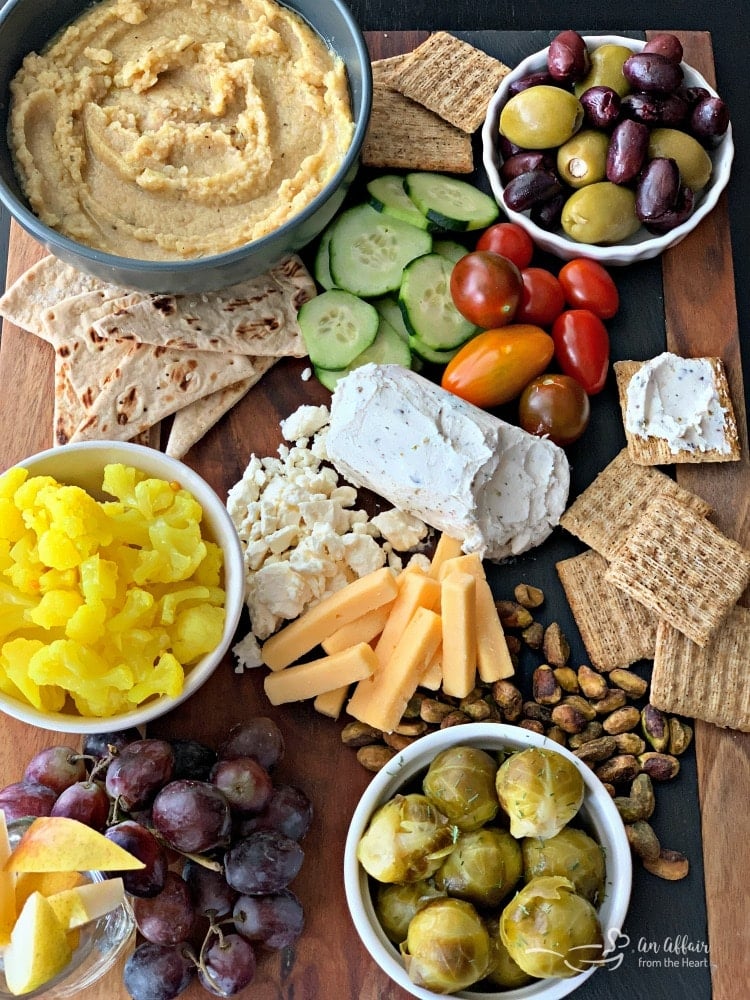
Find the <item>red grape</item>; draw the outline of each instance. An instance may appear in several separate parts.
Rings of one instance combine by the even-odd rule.
[[[132,895],[140,897],[154,897],[164,888],[168,867],[168,862],[166,852],[154,835],[144,826],[132,820],[125,820],[107,828],[105,836],[135,856],[146,865],[145,869],[110,873],[111,877],[122,876],[125,890]]]
[[[239,826],[240,833],[245,836],[256,830],[275,830],[294,840],[302,840],[311,823],[313,814],[312,803],[306,794],[296,787],[284,784],[274,786],[273,793],[267,805],[258,815],[244,819]]]
[[[157,896],[136,898],[133,902],[133,910],[138,928],[143,937],[156,944],[168,945],[176,944],[189,938],[196,916],[189,889],[185,881],[175,872],[167,871],[163,890]]]
[[[254,757],[237,757],[229,760],[221,758],[213,767],[210,778],[211,782],[224,793],[231,808],[240,813],[256,813],[262,811],[269,801],[273,792],[273,783],[267,770]]]
[[[249,720],[233,726],[228,735],[227,740],[219,747],[219,757],[228,759],[247,756],[253,757],[269,771],[282,759],[285,748],[282,734],[275,722],[268,717],[255,717]]]
[[[23,779],[46,785],[54,790],[58,795],[74,783],[83,780],[86,775],[85,763],[75,749],[67,746],[53,746],[42,750],[33,756],[26,766],[23,775]]]
[[[134,728],[129,729],[85,735],[82,742],[82,754],[88,757],[96,758],[99,763],[106,758],[113,749],[117,753],[130,743],[140,740],[141,736],[140,732]],[[90,770],[94,763],[87,760],[87,766]]]
[[[297,875],[303,862],[304,852],[297,842],[273,831],[257,831],[233,844],[225,854],[225,877],[230,886],[245,894],[252,895],[262,895],[274,893],[286,887]]]
[[[132,1000],[172,1000],[185,990],[190,983],[196,971],[195,963],[187,951],[183,946],[166,946],[145,942],[138,945],[125,964],[123,977],[125,987]]]
[[[152,805],[152,819],[154,827],[170,846],[177,850],[190,853],[199,853],[228,845],[231,832],[231,819],[228,801],[221,791],[210,783],[185,779],[169,782],[158,793]]]
[[[28,816],[36,817],[49,815],[57,797],[55,792],[47,786],[39,783],[24,780],[19,782],[13,783],[0,790],[0,809],[4,812],[6,823]]]
[[[211,769],[217,759],[216,751],[198,741],[190,739],[169,739],[174,755],[174,766],[173,779],[187,778],[197,780],[209,780]]]
[[[223,917],[230,913],[237,898],[238,893],[228,885],[222,872],[216,871],[196,861],[188,860],[183,869],[182,875],[189,888],[194,906],[197,912],[205,916]]]
[[[203,962],[197,973],[202,986],[212,994],[222,997],[234,995],[246,987],[254,978],[256,967],[255,955],[251,945],[239,934],[221,934],[205,951],[202,956]]]
[[[102,785],[95,781],[78,781],[66,789],[60,794],[53,806],[50,815],[67,817],[75,819],[97,830],[101,831],[106,827],[110,808],[110,801],[105,789]]]
[[[171,779],[174,768],[174,755],[170,744],[166,741],[155,739],[144,739],[126,745],[109,765],[106,776],[106,788],[109,795],[119,800],[120,805],[127,811],[148,805],[154,797],[157,791]]]
[[[233,918],[238,931],[248,940],[260,942],[268,949],[279,949],[290,946],[294,943],[301,933],[304,925],[303,909],[297,896],[290,889],[285,889],[278,893],[265,896],[242,896],[236,901],[233,911]]]

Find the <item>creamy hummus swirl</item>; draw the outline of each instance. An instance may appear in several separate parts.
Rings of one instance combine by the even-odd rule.
[[[42,54],[30,53],[11,85],[10,135],[17,173],[33,211],[49,226],[86,245],[115,254],[145,259],[189,258],[229,250],[274,231],[311,202],[337,170],[351,142],[353,126],[345,66],[299,16],[271,0],[103,0],[64,30]]]

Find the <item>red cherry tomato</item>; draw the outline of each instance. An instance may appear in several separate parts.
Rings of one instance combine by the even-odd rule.
[[[568,445],[580,438],[589,423],[590,405],[588,397],[581,385],[575,379],[563,374],[546,374],[535,379],[524,389],[519,402],[519,423],[524,430],[537,436],[547,437],[560,446]]]
[[[506,222],[496,224],[486,229],[480,237],[476,245],[476,250],[491,250],[508,258],[520,269],[527,268],[533,258],[534,245],[530,236],[518,224]]]
[[[515,315],[516,322],[530,323],[549,328],[565,307],[565,297],[558,279],[550,272],[542,268],[530,267],[521,271],[523,286],[522,297]]]
[[[479,327],[486,329],[501,327],[512,321],[521,296],[522,286],[520,271],[511,260],[493,251],[473,251],[458,259],[451,272],[450,289],[455,306],[464,317]]]
[[[481,408],[493,408],[516,398],[529,382],[546,368],[553,356],[554,346],[552,339],[546,332],[536,326],[512,324],[503,328],[483,331],[467,342],[447,365],[443,373],[441,384],[443,388]]]
[[[597,262],[586,258],[576,258],[565,264],[560,271],[558,277],[568,303],[573,308],[588,309],[602,319],[610,319],[615,315],[619,307],[619,294],[613,279],[607,270]]]
[[[585,308],[562,312],[554,322],[552,328],[552,336],[555,346],[555,356],[560,367],[564,373],[576,379],[590,396],[601,391],[605,383],[609,365],[609,338],[607,330],[600,318]]]

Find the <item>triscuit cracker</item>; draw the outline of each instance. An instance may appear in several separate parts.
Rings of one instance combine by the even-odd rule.
[[[373,76],[373,81],[376,83],[388,84],[394,73],[398,71],[406,59],[408,59],[411,53],[404,53],[371,61],[371,65]]]
[[[665,621],[659,623],[650,694],[650,703],[663,711],[699,719],[727,728],[750,731],[750,686],[747,682],[747,667],[750,662],[750,609],[737,605],[731,611],[721,627],[705,647],[699,647]]]
[[[658,621],[645,607],[605,580],[607,561],[595,551],[588,550],[581,554],[556,563],[556,568],[577,626],[592,665],[598,669],[607,672],[620,667],[626,667],[642,659],[653,659]]]
[[[640,370],[644,363],[639,361],[616,361],[613,366],[616,378],[623,423],[626,435],[628,452],[633,462],[645,466],[692,463],[739,461],[741,454],[738,430],[724,367],[720,357],[709,357],[700,359],[687,359],[707,361],[712,367],[715,391],[725,413],[724,424],[724,435],[728,450],[691,448],[672,450],[666,439],[653,436],[642,436],[629,431],[626,425],[628,387],[633,376]]]
[[[389,73],[389,85],[404,95],[428,108],[464,132],[473,133],[484,121],[489,103],[500,83],[510,70],[506,65],[466,42],[447,32],[439,31],[415,48],[403,62]]]
[[[644,513],[616,551],[605,575],[605,582],[619,587],[661,619],[665,619],[686,636],[701,646],[707,645],[745,589],[750,579],[750,552],[724,535],[711,523],[672,498],[658,497],[650,502]]]
[[[710,506],[701,498],[680,486],[662,471],[632,463],[627,449],[622,449],[589,486],[573,502],[564,513],[560,522],[565,529],[609,560],[633,524],[640,516],[650,500],[657,496],[670,497],[694,511],[697,516],[707,516],[711,510]]]
[[[377,82],[373,86],[373,98],[371,114],[361,153],[362,164],[374,168],[417,170],[457,173],[471,173],[474,167],[471,137],[427,109],[385,85]]]

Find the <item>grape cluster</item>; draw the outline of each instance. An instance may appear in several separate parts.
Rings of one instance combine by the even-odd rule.
[[[144,869],[108,874],[121,877],[131,900],[140,938],[124,969],[124,984],[133,1000],[173,1000],[196,978],[209,994],[225,997],[241,992],[254,978],[259,951],[289,948],[301,934],[305,920],[301,903],[289,886],[300,870],[305,856],[300,843],[312,821],[312,804],[303,790],[275,780],[272,773],[285,752],[283,735],[272,719],[257,716],[232,728],[217,751],[195,740],[143,738],[137,730],[85,736],[81,752],[61,745],[42,750],[28,762],[21,780],[0,790],[0,805],[9,821],[28,816],[69,816],[96,829],[144,862]]]

